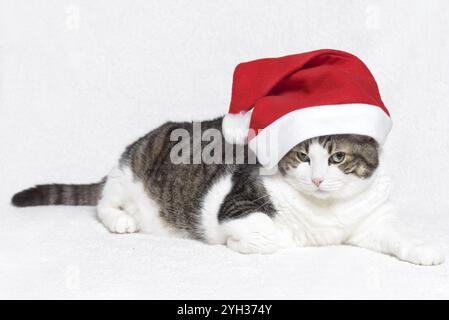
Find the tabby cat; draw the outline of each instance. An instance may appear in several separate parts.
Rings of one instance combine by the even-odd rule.
[[[272,253],[283,248],[348,244],[395,256],[401,260],[422,265],[434,265],[442,263],[444,259],[438,250],[406,236],[398,231],[398,223],[388,199],[390,186],[388,178],[379,171],[379,146],[373,138],[359,135],[336,135],[316,137],[298,144],[284,156],[273,174],[262,174],[260,164],[249,161],[246,155],[243,164],[225,160],[225,154],[218,154],[218,163],[174,163],[172,149],[180,142],[171,138],[175,129],[182,129],[191,133],[189,143],[193,144],[193,122],[168,122],[147,134],[128,146],[114,169],[98,183],[81,185],[59,184],[39,185],[15,194],[11,202],[18,207],[45,205],[96,205],[99,219],[110,232],[119,233],[147,232],[153,234],[194,238],[210,244],[224,244],[231,249],[243,253]],[[233,149],[232,156],[236,156],[237,149],[222,138],[209,142],[201,140],[201,147],[218,145]],[[211,129],[221,130],[222,118],[201,122],[201,132]],[[200,148],[189,155],[191,161]],[[245,145],[244,154],[252,155]]]

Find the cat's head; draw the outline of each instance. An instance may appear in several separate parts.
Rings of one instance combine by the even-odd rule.
[[[338,135],[324,136],[307,140],[297,145],[286,155],[281,160],[278,165],[280,171],[288,183],[302,193],[320,199],[349,197],[365,189],[370,183],[370,179],[378,167],[379,161],[379,147],[375,140],[365,135]]]

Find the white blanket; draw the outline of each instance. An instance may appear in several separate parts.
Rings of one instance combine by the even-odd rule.
[[[448,1],[343,1],[251,1],[217,2],[205,0],[186,1],[74,1],[70,2],[0,0],[0,298],[158,298],[191,299],[242,298],[257,299],[330,298],[449,298],[449,262],[437,267],[421,267],[398,261],[394,258],[353,247],[306,248],[281,252],[273,255],[240,255],[220,246],[210,246],[191,240],[159,238],[143,234],[112,235],[96,220],[93,208],[49,207],[18,209],[8,205],[13,192],[37,183],[56,182],[79,183],[97,181],[110,170],[126,145],[167,119],[180,120],[211,118],[226,112],[229,101],[233,68],[238,62],[263,57],[276,56],[322,48],[335,48],[353,52],[366,62],[377,80],[385,103],[391,111],[394,125],[385,149],[385,160],[395,185],[393,197],[398,204],[403,221],[415,233],[442,246],[449,260],[449,128],[449,53]]]

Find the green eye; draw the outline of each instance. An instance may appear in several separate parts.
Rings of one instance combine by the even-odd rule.
[[[336,163],[334,164],[341,163],[345,158],[345,153],[343,152],[337,152],[330,156],[331,163]]]
[[[310,160],[308,156],[303,152],[298,152],[298,157],[301,162],[309,162]]]

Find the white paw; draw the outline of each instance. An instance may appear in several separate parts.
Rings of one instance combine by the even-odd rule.
[[[438,265],[444,262],[444,255],[437,249],[431,246],[427,245],[417,245],[407,250],[402,254],[400,258],[405,261],[415,264],[425,266]]]
[[[115,216],[112,222],[108,227],[111,232],[118,233],[133,233],[137,231],[136,223],[134,219],[126,214],[121,214]]]
[[[274,224],[272,219],[265,214],[256,212],[245,217],[232,220],[223,223],[222,227],[227,237],[227,246],[231,249],[238,252],[247,254],[256,253],[262,253],[266,254],[275,252],[280,248],[281,244],[279,231]]]

